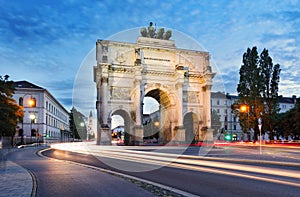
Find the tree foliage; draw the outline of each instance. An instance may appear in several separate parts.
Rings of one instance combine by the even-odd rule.
[[[0,76],[0,112],[1,110],[0,117],[0,132],[1,136],[3,136],[14,137],[14,136],[16,132],[16,128],[18,121],[18,119],[23,118],[24,114],[23,109],[23,107],[19,106],[13,98],[14,91],[15,89],[13,85],[13,81],[10,81],[8,75],[3,76],[5,77]]]
[[[277,126],[276,128],[277,132],[277,136],[282,136],[287,139],[287,138],[289,135],[294,137],[295,140],[300,140],[300,98],[298,98],[296,103],[295,107],[284,113],[280,114],[278,114],[277,119]]]
[[[73,135],[73,138],[77,139],[81,139],[82,140],[86,139],[87,135],[87,128],[84,119],[84,115],[79,112],[75,107],[73,107],[70,114],[69,121],[70,125],[70,129]]]
[[[242,104],[246,104],[248,108],[246,112],[239,112],[238,115],[240,120],[240,124],[242,127],[244,132],[248,132],[249,128],[253,128],[255,132],[255,139],[258,131],[257,121],[259,117],[263,117],[263,127],[265,131],[272,131],[274,127],[274,121],[279,110],[278,99],[278,88],[280,77],[280,64],[273,65],[272,58],[270,57],[267,49],[263,50],[259,56],[256,47],[251,48],[253,49],[248,48],[246,52],[243,55],[243,63],[239,71],[240,77],[239,83],[237,87],[237,90],[239,98],[238,102],[235,106],[235,110],[237,108]]]

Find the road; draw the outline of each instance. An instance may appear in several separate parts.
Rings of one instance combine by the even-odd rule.
[[[104,147],[106,148],[97,147],[88,151],[80,150],[73,150],[74,152],[69,150],[49,149],[42,152],[44,156],[60,159],[58,160],[43,158],[36,154],[37,148],[26,148],[8,155],[8,159],[11,160],[28,169],[35,175],[37,188],[36,192],[36,196],[151,196],[164,194],[164,192],[156,193],[144,190],[152,184],[160,184],[160,186],[186,196],[295,196],[299,196],[300,190],[300,164],[296,162],[298,151],[284,149],[282,151],[295,158],[286,157],[276,163],[269,160],[275,156],[269,153],[260,161],[240,159],[209,157],[203,157],[196,154],[200,148],[191,148],[186,150],[184,154],[179,156],[173,153],[178,150],[175,148],[168,148],[158,152],[153,151],[154,147]],[[231,148],[230,152],[242,155],[252,149],[248,147],[246,148]],[[215,155],[219,156],[228,151],[228,147],[224,148],[212,150],[210,156]],[[142,180],[150,181],[146,186],[140,187]],[[59,160],[66,160],[76,162],[81,164],[76,164]],[[134,177],[141,178],[140,182],[132,181],[137,179]],[[122,173],[113,176],[114,172]],[[271,150],[265,150],[265,153],[273,151]],[[69,145],[63,144],[62,147],[66,147]],[[253,158],[258,155],[252,154]],[[128,175],[133,176],[128,178]]]
[[[264,149],[265,153],[264,159],[259,161],[254,158],[259,155],[252,154],[252,160],[223,158],[211,158],[192,155],[200,149],[192,148],[179,157],[172,154],[167,154],[160,152],[153,152],[153,148],[136,147],[130,148],[112,148],[88,150],[87,153],[70,152],[65,150],[52,149],[44,152],[45,155],[59,159],[70,160],[115,171],[137,177],[184,191],[197,196],[295,196],[299,196],[300,190],[300,164],[296,162],[292,158],[282,158],[274,162],[269,159],[275,156],[268,153],[273,150]],[[251,155],[251,147],[243,148],[230,148],[231,153],[240,153],[243,155],[248,152],[248,156]],[[214,155],[221,155],[221,153],[228,152],[228,146],[227,148],[217,149],[212,151]],[[291,149],[287,154],[293,154],[297,157],[299,153]],[[164,151],[171,152],[177,149],[171,148]],[[252,147],[252,149],[257,149],[257,147]],[[286,153],[288,149],[284,149]],[[291,159],[295,162],[290,162]]]
[[[116,176],[113,176],[103,172],[94,170],[93,169],[60,161],[40,157],[36,154],[37,148],[24,148],[23,150],[14,152],[8,155],[7,154],[7,159],[13,161],[27,169],[34,174],[35,180],[35,191],[33,196],[53,197],[62,196],[66,197],[69,196],[131,196],[136,193],[138,196],[153,196],[153,194],[130,182]]]

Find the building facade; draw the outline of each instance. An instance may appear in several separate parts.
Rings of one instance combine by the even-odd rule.
[[[224,139],[224,135],[226,132],[236,136],[236,140],[248,140],[247,137],[248,136],[243,133],[241,126],[240,126],[238,117],[233,113],[232,114],[232,110],[231,106],[238,101],[238,96],[234,95],[230,95],[229,93],[225,94],[224,92],[212,92],[211,95],[211,107],[212,115],[214,110],[219,117],[219,119],[221,124],[219,128],[215,133],[217,137],[214,139]],[[284,97],[280,96],[279,99],[279,106],[280,110],[279,113],[283,113],[286,112],[294,107],[296,103],[296,96],[288,97]],[[253,133],[251,133],[250,137],[253,137]]]
[[[17,133],[16,135],[22,138],[23,143],[28,143],[32,141],[36,141],[36,138],[52,141],[67,141],[69,138],[69,112],[62,106],[58,100],[45,89],[27,81],[18,81],[14,82],[15,92],[13,97],[21,107],[23,105],[24,115],[23,119],[19,120]]]
[[[202,51],[197,51],[177,48],[174,41],[169,39],[171,35],[171,31],[167,31],[164,35],[164,30],[160,29],[156,34],[151,25],[147,28],[141,28],[141,36],[137,38],[137,43],[132,43],[118,42],[106,40],[98,40],[96,43],[96,56],[97,64],[94,68],[94,80],[96,84],[97,92],[97,100],[96,105],[97,111],[98,125],[97,144],[110,144],[111,140],[110,129],[111,117],[114,115],[119,115],[123,117],[125,123],[124,128],[129,137],[124,140],[129,143],[142,143],[145,136],[143,128],[143,104],[144,97],[152,97],[160,104],[160,123],[159,134],[162,144],[173,143],[187,143],[195,140],[200,141],[206,139],[213,139],[205,135],[211,132],[210,103],[210,95],[212,84],[212,80],[215,74],[210,65],[210,56],[208,52]]]

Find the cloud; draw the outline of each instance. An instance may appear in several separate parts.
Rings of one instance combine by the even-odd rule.
[[[112,1],[108,0],[98,1],[85,1],[69,0],[58,2],[48,0],[42,1],[30,0],[24,1],[18,0],[16,1],[5,1],[5,6],[0,6],[0,52],[1,72],[10,75],[13,80],[20,80],[24,79],[43,86],[65,103],[70,104],[70,99],[74,82],[78,79],[78,72],[90,50],[94,48],[97,39],[106,39],[119,32],[130,29],[148,25],[150,21],[156,23],[158,27],[164,27],[179,31],[194,39],[183,41],[186,45],[182,45],[178,42],[176,46],[186,46],[195,49],[200,45],[200,50],[208,51],[212,57],[212,63],[216,65],[218,75],[223,75],[215,79],[219,88],[223,79],[227,93],[235,92],[239,76],[239,69],[241,65],[242,56],[248,47],[256,46],[260,49],[268,48],[274,63],[279,63],[282,69],[280,90],[281,94],[300,94],[300,79],[299,75],[300,55],[300,18],[299,1],[277,1],[273,3],[263,0],[259,3],[250,1],[183,1],[179,0],[153,1],[142,1],[138,3],[131,0],[124,1],[120,0]],[[96,56],[91,55],[91,64],[85,67],[91,71]],[[92,79],[92,74],[89,73],[91,88],[95,91],[95,85]],[[139,33],[130,36],[134,43]],[[80,84],[84,87],[83,80]],[[94,102],[91,107],[94,108]]]

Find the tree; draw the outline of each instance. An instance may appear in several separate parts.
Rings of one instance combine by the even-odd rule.
[[[262,117],[264,122],[264,130],[272,131],[274,127],[273,123],[279,110],[278,101],[278,91],[280,68],[280,64],[273,66],[272,59],[268,54],[268,50],[264,49],[258,57],[257,47],[253,47],[252,49],[248,48],[247,51],[243,55],[243,63],[240,69],[240,79],[237,88],[239,99],[236,105],[237,107],[245,103],[248,107],[248,111],[241,113],[240,111],[238,114],[243,131],[249,132],[248,131],[249,128],[253,128],[255,140],[257,139],[258,128],[257,121],[259,117]],[[245,128],[247,124],[247,130]]]
[[[16,132],[16,128],[18,121],[18,119],[23,118],[24,114],[23,109],[23,107],[19,106],[16,101],[12,98],[14,93],[15,89],[13,85],[13,81],[9,81],[9,77],[10,76],[6,75],[4,77],[0,76],[0,112],[1,110],[0,117],[0,129],[1,139],[3,136],[10,137],[11,137],[11,145],[13,145],[13,138]]]
[[[289,135],[294,137],[295,140],[299,140],[300,138],[300,98],[298,98],[296,103],[295,107],[284,113],[279,114],[276,123],[277,123],[277,127],[276,130],[278,131],[278,135],[280,135],[287,139]]]
[[[257,48],[253,47],[252,49],[248,48],[246,53],[243,54],[243,63],[241,67],[239,72],[240,74],[240,78],[239,83],[237,87],[238,97],[239,95],[238,106],[245,103],[248,107],[248,112],[238,113],[238,114],[241,125],[243,127],[243,131],[249,132],[248,129],[256,127],[258,118],[260,117],[260,113],[263,109],[263,104],[261,96],[262,87],[262,83],[260,73],[260,69],[258,66],[259,58]],[[256,128],[254,130],[255,141],[258,132]],[[247,128],[245,128],[247,124]]]
[[[71,110],[69,121],[70,125],[70,129],[73,135],[74,140],[75,139],[79,139],[83,140],[86,139],[87,135],[87,131],[86,126],[84,119],[83,120],[84,115],[79,112],[74,106]]]
[[[260,57],[259,66],[261,70],[262,86],[262,91],[263,101],[265,105],[264,110],[264,114],[263,119],[265,131],[266,130],[270,131],[270,139],[273,140],[273,135],[274,125],[277,113],[280,111],[279,106],[278,87],[280,78],[279,76],[281,69],[279,63],[274,66],[273,65],[272,58],[270,57],[267,49],[264,49],[261,54]]]

